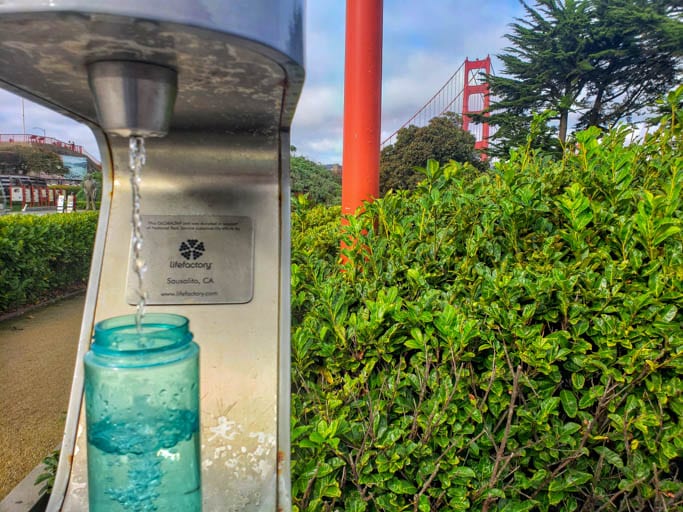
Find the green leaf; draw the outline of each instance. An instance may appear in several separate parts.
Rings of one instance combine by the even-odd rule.
[[[350,512],[364,512],[367,508],[367,501],[363,500],[359,493],[356,492],[351,495],[351,497],[345,501],[345,505],[344,509]]]
[[[565,478],[566,482],[566,488],[574,488],[584,484],[592,479],[593,475],[589,473],[581,471],[569,469]]]
[[[560,397],[551,397],[542,401],[540,405],[542,414],[544,418],[556,412],[560,401]]]
[[[640,401],[637,396],[632,395],[628,395],[626,401],[625,412],[630,414],[640,408]]]
[[[424,348],[424,344],[420,341],[414,338],[410,338],[404,342],[404,346],[408,348],[414,349],[418,349],[419,350]]]
[[[392,478],[387,484],[387,487],[393,492],[397,494],[414,494],[417,492],[417,488],[411,483],[406,480],[396,478]]]
[[[672,321],[676,316],[678,309],[675,305],[670,305],[662,312],[661,321],[668,323]]]
[[[561,428],[561,432],[565,435],[571,435],[581,430],[581,425],[578,424],[573,422],[568,422],[563,424]]]
[[[564,410],[568,417],[575,418],[577,414],[578,410],[578,406],[577,401],[575,395],[571,391],[567,390],[561,390],[560,393],[560,399]]]
[[[662,452],[666,458],[672,460],[680,457],[680,452],[674,445],[674,444],[669,442],[665,440],[662,440],[660,445]]]
[[[47,480],[53,479],[54,477],[55,476],[49,473],[41,473],[36,479],[33,485],[37,485]]]
[[[474,470],[468,467],[462,466],[458,466],[451,473],[454,478],[472,479],[476,477],[476,474]]]
[[[320,484],[320,491],[318,495],[320,497],[324,497],[337,498],[341,496],[341,490],[339,486],[338,482],[332,480],[328,478],[317,480]]]
[[[495,488],[490,488],[492,489],[488,489],[483,493],[482,497],[483,499],[498,498],[502,499],[506,498],[505,492],[501,489]]]
[[[595,451],[599,454],[610,464],[615,467],[619,469],[623,469],[624,465],[622,460],[620,456],[616,453],[608,448],[604,446],[595,447]]]
[[[556,505],[560,503],[565,499],[566,495],[566,493],[561,491],[549,491],[548,496],[548,501],[550,505]]]
[[[535,505],[536,507],[538,502],[530,500],[526,500],[520,503],[507,503],[502,506],[501,512],[527,512],[534,509]]]
[[[571,376],[572,384],[574,388],[574,389],[579,390],[583,388],[585,381],[585,377],[583,374],[574,372]]]
[[[659,245],[663,243],[667,239],[676,234],[681,232],[681,227],[677,225],[669,225],[665,224],[656,228],[654,239],[654,244]]]

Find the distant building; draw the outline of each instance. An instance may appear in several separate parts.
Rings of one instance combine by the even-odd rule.
[[[326,164],[325,167],[327,169],[333,174],[338,177],[341,177],[342,173],[342,165],[337,163],[333,164]]]
[[[19,159],[16,155],[12,155],[11,146],[38,146],[61,157],[63,167],[69,169],[64,178],[71,181],[78,182],[83,180],[86,174],[101,171],[101,164],[97,158],[87,152],[81,145],[77,145],[72,141],[65,142],[51,137],[40,136],[32,134],[0,134],[0,146],[10,147],[7,152],[0,149],[0,153],[9,153],[0,157],[0,174],[24,174],[26,170],[18,169]]]

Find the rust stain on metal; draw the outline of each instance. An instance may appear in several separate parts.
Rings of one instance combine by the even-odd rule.
[[[282,450],[278,450],[277,455],[277,472],[278,476],[281,475],[282,471],[282,465],[285,460],[285,455],[283,451]]]

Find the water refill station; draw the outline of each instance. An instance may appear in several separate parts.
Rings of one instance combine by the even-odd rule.
[[[0,3],[0,86],[89,125],[96,134],[103,162],[102,202],[65,433],[55,487],[47,510],[81,511],[88,510],[88,483],[83,396],[83,356],[87,352],[96,321],[135,312],[134,280],[131,276],[131,188],[128,167],[128,135],[146,136],[146,164],[142,173],[142,226],[149,310],[186,315],[200,351],[202,501],[204,511],[273,511],[291,508],[289,477],[289,128],[303,82],[302,1],[296,0],[8,0]]]

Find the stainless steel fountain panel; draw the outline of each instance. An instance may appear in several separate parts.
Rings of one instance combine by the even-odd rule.
[[[105,132],[125,137],[135,136],[150,137],[162,137],[168,132],[177,92],[177,74],[173,69],[148,63],[129,61],[97,61],[87,66],[90,87],[95,103],[99,124]]]
[[[147,140],[147,160],[142,179],[142,213],[148,236],[164,223],[179,222],[188,236],[211,226],[212,262],[220,261],[224,269],[211,277],[217,284],[215,299],[168,299],[161,287],[148,310],[185,314],[201,350],[201,432],[204,511],[272,512],[291,509],[289,474],[289,314],[289,128],[303,81],[302,0],[0,0],[0,85],[93,127],[103,159],[102,202],[60,463],[48,511],[87,511],[87,478],[85,424],[82,414],[83,374],[81,359],[88,349],[94,322],[136,310],[127,301],[127,273],[130,260],[131,212],[127,140],[108,134],[168,135]],[[178,255],[178,243],[166,240],[148,254],[150,268]],[[169,124],[166,120],[172,103],[174,77],[169,70],[177,72],[177,96]],[[167,282],[166,270],[156,270],[155,283]],[[89,87],[88,68],[97,103]]]
[[[152,63],[178,71],[178,94],[170,129],[234,132],[276,130],[289,127],[303,81],[302,56],[294,46],[286,53],[260,42],[261,31],[247,35],[248,40],[232,33],[206,29],[190,20],[186,26],[160,18],[145,19],[122,16],[118,7],[112,5],[113,14],[95,13],[94,8],[104,2],[82,2],[89,9],[78,13],[55,10],[48,12],[17,12],[22,1],[0,3],[0,85],[65,114],[96,126],[97,116],[85,68],[93,62],[119,60]],[[259,4],[271,4],[271,15],[263,21],[268,26],[274,13],[282,11],[277,0],[254,0],[252,9],[260,11]],[[157,15],[174,10],[169,2]],[[196,4],[177,0],[173,4]]]
[[[286,134],[261,136],[170,131],[166,137],[147,141],[147,164],[143,172],[142,193],[142,216],[153,219],[196,218],[249,219],[253,232],[253,292],[249,302],[234,304],[209,304],[205,298],[179,305],[174,297],[169,304],[147,306],[147,311],[177,313],[187,316],[201,352],[201,445],[204,511],[274,512],[278,507],[288,511],[289,407],[285,397],[289,392],[288,343],[289,315],[285,299],[289,296],[287,234],[288,202],[281,202],[282,178],[277,146],[289,143]],[[127,264],[130,260],[130,184],[126,172],[117,173],[113,182],[112,201],[102,251],[102,271],[99,276],[95,321],[135,311],[128,302]],[[73,462],[61,511],[79,512],[87,508],[86,433],[82,417],[73,448]],[[128,157],[127,140],[118,137],[111,139],[114,169],[125,168]],[[178,249],[164,246],[153,249],[147,265],[168,270],[166,259]]]

